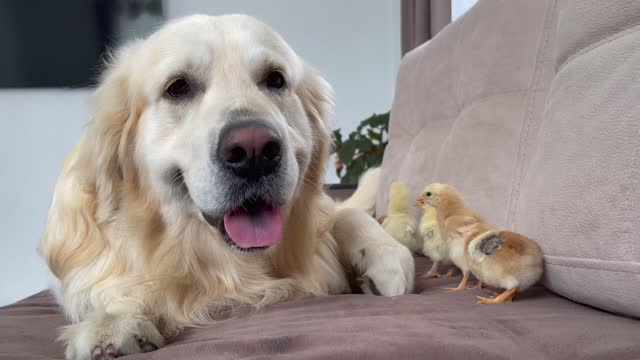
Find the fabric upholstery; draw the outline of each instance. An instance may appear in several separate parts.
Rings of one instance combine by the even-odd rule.
[[[501,2],[480,0],[476,5],[426,44],[407,54],[402,61],[398,77],[394,102],[391,110],[389,142],[383,162],[383,177],[377,203],[377,214],[386,214],[389,184],[396,179],[406,182],[411,192],[416,195],[426,184],[437,181],[452,184],[465,195],[470,204],[496,226],[504,227],[508,224],[515,174],[521,172],[521,138],[533,121],[541,118],[544,102],[544,98],[553,75],[553,62],[555,25],[555,0],[538,1],[518,0]]]
[[[377,214],[385,215],[390,181],[405,180],[414,195],[430,182],[451,183],[464,194],[469,204],[495,226],[521,232],[539,241],[546,255],[545,286],[570,299],[614,312],[640,317],[640,161],[640,56],[640,1],[559,0],[533,1],[524,0],[504,1],[480,0],[475,7],[429,42],[406,55],[401,65],[390,121],[390,140],[383,163],[383,179],[377,202]]]
[[[187,330],[169,341],[166,347],[154,352],[127,356],[120,359],[188,360],[205,359],[439,359],[625,359],[640,358],[640,345],[637,338],[640,328],[640,322],[579,305],[552,294],[539,286],[516,298],[513,303],[495,306],[478,304],[474,295],[489,295],[485,290],[471,290],[460,293],[449,293],[442,290],[442,286],[451,286],[459,281],[459,277],[442,279],[416,279],[416,294],[390,298],[356,294],[315,298],[280,304],[254,314],[218,322],[208,327]],[[48,293],[41,293],[0,310],[0,360],[42,360],[63,359],[63,349],[60,343],[55,343],[56,327],[65,322]],[[431,264],[420,256],[416,261],[417,270],[424,271]]]
[[[531,158],[524,178],[515,220],[517,228],[542,240],[547,257],[546,286],[567,297],[612,311],[640,317],[640,55],[640,1],[623,1],[610,3],[593,0],[573,0],[560,2],[558,20],[557,71],[547,98],[547,105],[539,131],[534,134],[536,146],[531,151]]]
[[[355,191],[355,187],[345,187],[339,186],[327,187],[326,185],[324,190],[326,194],[330,196],[332,199],[340,201],[349,198]]]

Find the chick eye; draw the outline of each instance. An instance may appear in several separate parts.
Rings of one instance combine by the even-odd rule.
[[[429,197],[433,194],[431,192],[427,192],[424,194],[428,197]]]
[[[281,72],[277,70],[272,70],[267,76],[265,82],[267,87],[274,89],[279,89],[283,88],[286,84],[284,76]]]
[[[185,79],[179,78],[178,78],[171,83],[167,89],[166,92],[168,95],[174,98],[178,98],[183,96],[190,92],[190,87],[188,83]]]

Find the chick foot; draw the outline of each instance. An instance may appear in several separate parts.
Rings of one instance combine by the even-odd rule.
[[[445,275],[435,272],[427,272],[425,273],[419,273],[415,274],[418,275],[422,278],[439,278],[444,276]]]
[[[479,301],[479,303],[488,304],[499,304],[507,302],[511,302],[517,293],[517,289],[516,288],[512,288],[505,291],[501,294],[497,296],[492,298],[488,298],[480,296],[476,296],[476,297]]]
[[[439,278],[445,275],[438,273],[437,268],[438,270],[438,262],[434,262],[432,266],[428,272],[426,273],[420,273],[416,274],[419,275],[423,278]]]
[[[459,287],[451,288],[448,287],[444,289],[451,292],[463,291],[466,290],[471,289],[471,287],[469,287],[465,284],[468,282],[470,276],[470,272],[466,272],[458,286]]]

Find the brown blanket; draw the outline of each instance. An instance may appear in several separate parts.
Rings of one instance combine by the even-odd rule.
[[[447,293],[440,287],[455,284],[460,278],[417,280],[416,294],[391,298],[361,295],[344,295],[309,299],[276,305],[257,313],[239,318],[218,322],[206,328],[185,330],[182,334],[172,339],[167,346],[156,352],[127,356],[122,359],[414,359],[472,358],[477,359],[640,359],[640,321],[613,315],[566,300],[537,287],[517,298],[513,303],[501,305],[482,305],[476,303],[474,295],[487,293],[483,290],[471,290],[460,293]],[[55,341],[57,327],[66,323],[48,293],[42,292],[12,305],[0,309],[0,359],[63,359],[63,347]],[[416,262],[419,272],[429,265],[425,258],[417,257]]]

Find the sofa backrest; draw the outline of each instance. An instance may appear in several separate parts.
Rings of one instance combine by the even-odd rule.
[[[546,283],[552,290],[571,299],[611,311],[640,317],[640,2],[633,0],[617,0],[613,2],[594,0],[564,0],[558,4],[558,40],[556,44],[555,75],[548,94],[543,118],[538,130],[529,135],[535,144],[526,159],[527,171],[523,176],[516,209],[513,217],[515,228],[542,240],[546,254]]]
[[[632,49],[640,49],[640,33],[635,29],[640,20],[640,2],[629,0],[610,2],[595,0],[480,0],[470,11],[442,31],[428,43],[407,54],[401,63],[390,121],[390,140],[383,162],[383,177],[377,201],[377,216],[386,214],[389,184],[394,180],[404,180],[416,196],[426,184],[433,182],[450,183],[463,193],[469,204],[495,226],[521,232],[539,241],[545,250],[546,266],[545,285],[563,296],[611,311],[640,316],[640,246],[636,245],[640,234],[640,57]]]
[[[507,1],[481,0],[463,16],[440,32],[434,39],[405,55],[400,67],[390,121],[390,142],[386,150],[382,167],[384,175],[377,203],[377,214],[385,214],[388,201],[388,186],[395,179],[407,182],[411,192],[415,194],[430,182],[443,182],[452,184],[465,195],[470,204],[491,222],[501,227],[507,226],[517,183],[515,174],[522,172],[523,136],[541,117],[545,96],[552,78],[554,66],[552,54],[554,50],[555,16],[553,1],[537,1],[521,0]]]

